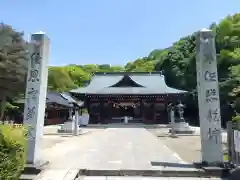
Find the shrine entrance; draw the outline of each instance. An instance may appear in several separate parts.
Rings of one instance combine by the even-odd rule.
[[[129,118],[129,122],[140,122],[141,120],[140,107],[133,103],[129,102],[118,102],[120,103],[115,103],[113,104],[113,108],[111,114],[111,116],[115,123],[118,122],[120,123],[121,121],[123,124],[124,120],[124,117],[128,117]]]
[[[125,108],[125,116],[132,117],[133,117],[134,119],[135,115],[134,107],[130,106],[125,106],[124,110]]]

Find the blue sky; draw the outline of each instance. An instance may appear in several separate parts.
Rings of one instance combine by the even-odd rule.
[[[226,15],[235,13],[240,11],[240,0],[166,0],[105,0],[31,0],[1,0],[0,10],[1,14],[1,21],[12,26],[19,31],[24,31],[27,38],[32,33],[42,30],[47,33],[51,40],[51,45],[50,64],[55,65],[78,64],[103,64],[122,65],[139,57],[147,56],[153,49],[164,48],[169,46],[180,38],[202,28],[207,27],[213,22],[217,22]]]

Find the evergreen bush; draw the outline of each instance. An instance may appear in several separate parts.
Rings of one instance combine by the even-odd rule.
[[[24,168],[26,161],[27,139],[27,129],[26,129],[22,126],[18,127],[13,125],[7,124],[0,124],[0,179],[9,180],[15,180],[19,179]]]

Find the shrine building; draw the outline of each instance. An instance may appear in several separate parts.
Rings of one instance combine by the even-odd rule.
[[[86,87],[71,90],[70,93],[77,98],[84,101],[85,107],[87,108],[89,115],[89,123],[92,124],[99,123],[103,124],[110,123],[116,123],[123,122],[122,120],[124,116],[130,117],[129,123],[133,123],[158,124],[168,123],[168,118],[167,107],[170,102],[175,102],[182,99],[187,93],[186,91],[171,88],[166,85],[164,75],[160,72],[97,72],[92,77],[89,83]]]
[[[70,113],[72,109],[76,108],[81,109],[83,105],[83,102],[76,101],[76,100],[72,98],[70,94],[65,92],[66,93],[52,92],[47,92],[46,99],[45,117],[44,121],[44,125],[48,125],[65,124],[63,123],[69,120]],[[24,106],[25,100],[24,98],[16,101],[15,104],[20,107],[19,109],[21,113],[22,112],[24,111]],[[23,123],[23,114],[15,113],[16,117],[13,118],[19,123]]]

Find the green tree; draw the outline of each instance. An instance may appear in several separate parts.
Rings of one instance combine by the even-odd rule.
[[[85,82],[89,80],[90,78],[90,74],[86,72],[81,68],[79,66],[73,65],[69,65],[71,66],[65,66],[64,68],[68,73],[71,79],[76,86],[80,87],[85,85]]]
[[[88,64],[80,66],[85,72],[90,74],[91,75],[94,73],[99,71],[99,69],[98,65],[94,64]]]
[[[17,96],[25,91],[26,78],[27,68],[27,45],[23,38],[23,33],[15,31],[11,26],[1,23],[0,26],[0,102],[1,100],[0,120],[3,116],[3,112],[7,104],[7,98],[11,98]]]
[[[125,65],[125,69],[127,72],[131,72],[131,71],[135,72],[137,71],[146,72],[150,72],[154,70],[154,67],[156,62],[151,59],[151,57],[142,57],[144,58],[139,58],[133,62],[130,62]]]
[[[173,46],[168,48],[164,51],[160,50],[161,52],[160,51],[161,56],[158,56],[158,61],[155,66],[155,70],[160,71],[164,71],[166,82],[169,86],[186,90],[191,91],[195,90],[196,84],[196,74],[195,53],[196,55],[195,48],[195,37],[196,36],[192,35],[183,38],[173,44]],[[156,50],[155,53],[159,53]]]
[[[49,67],[48,80],[48,89],[59,92],[64,92],[72,89],[77,88],[77,84],[76,86],[73,81],[64,67]]]

